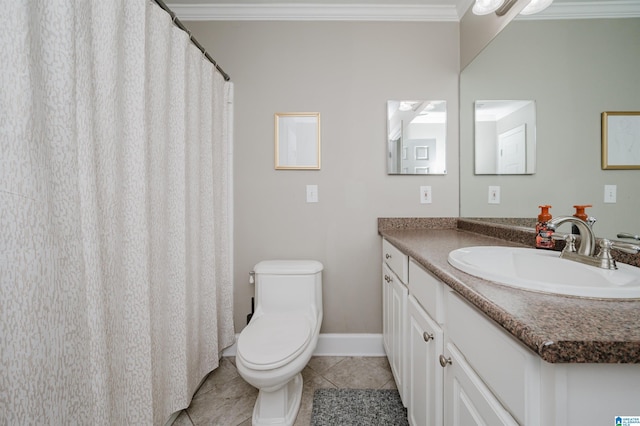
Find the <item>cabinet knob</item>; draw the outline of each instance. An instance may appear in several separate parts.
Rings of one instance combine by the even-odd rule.
[[[423,338],[425,342],[428,342],[434,338],[434,335],[432,334],[430,334],[425,331],[424,333],[423,331]]]
[[[439,356],[439,360],[440,364],[443,368],[447,366],[452,364],[451,357],[447,358],[443,355],[442,354]]]
[[[388,253],[386,253],[385,256],[386,259],[391,259],[392,256]]]
[[[384,276],[384,280],[388,283],[391,281],[390,277],[388,277],[390,276],[385,274]]]

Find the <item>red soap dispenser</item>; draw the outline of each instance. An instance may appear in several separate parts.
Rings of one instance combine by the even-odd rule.
[[[549,209],[553,206],[547,205],[540,205],[539,207],[541,210],[536,225],[536,248],[553,249],[555,244],[554,240],[552,238],[553,231],[548,228],[547,223],[552,219],[552,215],[549,213]]]

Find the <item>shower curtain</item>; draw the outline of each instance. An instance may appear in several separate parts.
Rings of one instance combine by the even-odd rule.
[[[231,255],[231,132],[233,88],[159,6],[148,0],[51,0],[3,2],[0,30],[0,332],[0,424],[46,424],[163,425],[174,411],[187,407],[196,388],[206,374],[218,366],[218,354],[233,342]]]

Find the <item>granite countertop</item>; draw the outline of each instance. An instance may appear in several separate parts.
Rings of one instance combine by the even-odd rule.
[[[379,219],[379,234],[419,263],[546,361],[552,363],[640,363],[640,299],[606,300],[554,295],[516,289],[472,276],[449,265],[447,258],[450,251],[462,247],[488,245],[524,246],[520,243],[514,243],[525,230],[514,228],[514,237],[511,241],[469,231],[469,223],[459,223],[455,218],[436,218],[431,220],[421,219],[402,222],[395,219]]]

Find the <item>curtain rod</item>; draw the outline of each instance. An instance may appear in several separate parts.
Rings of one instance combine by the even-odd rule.
[[[157,4],[171,16],[173,22],[177,27],[186,32],[189,36],[191,41],[204,55],[215,67],[221,74],[224,78],[225,81],[229,81],[230,77],[216,62],[207,52],[204,47],[200,44],[187,28],[183,25],[174,12],[167,7],[165,3],[161,0],[154,0],[156,4]]]

